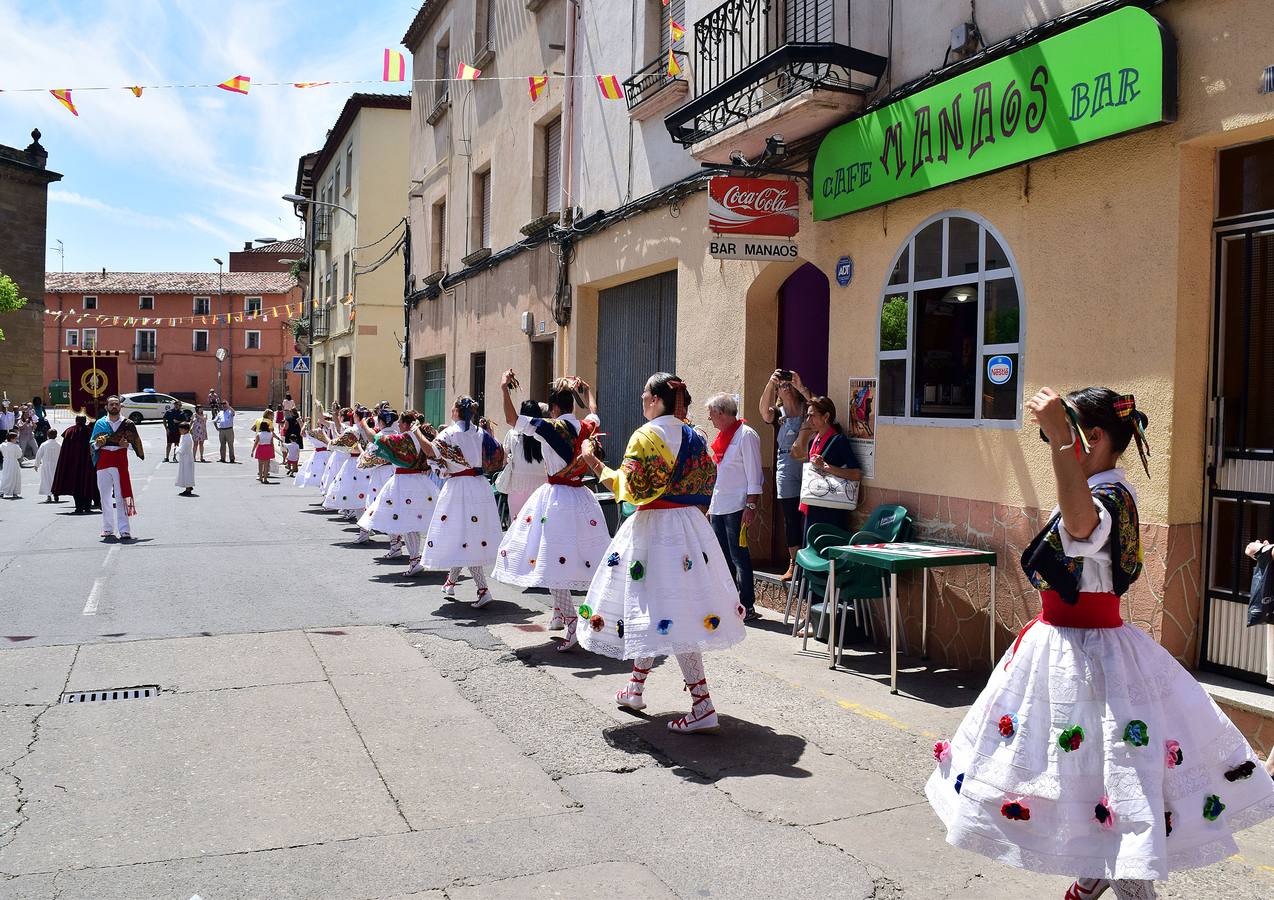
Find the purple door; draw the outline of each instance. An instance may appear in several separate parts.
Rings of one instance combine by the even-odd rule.
[[[806,263],[790,275],[779,290],[778,367],[797,370],[809,390],[815,395],[826,395],[828,385],[828,346],[830,291],[828,278],[814,264]]]

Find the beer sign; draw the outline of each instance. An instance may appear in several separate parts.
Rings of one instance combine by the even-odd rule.
[[[789,180],[720,176],[712,178],[709,185],[708,220],[710,230],[718,234],[732,234],[789,237],[797,235],[799,224],[799,204],[797,184]]]

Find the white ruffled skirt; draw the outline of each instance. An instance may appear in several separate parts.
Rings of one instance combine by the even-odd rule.
[[[313,451],[300,469],[294,480],[294,487],[319,487],[328,459],[332,455],[330,451],[321,452]]]
[[[319,487],[325,494],[345,461],[351,457],[346,448],[331,448],[327,453],[319,483]]]
[[[1059,628],[1040,622],[1028,629],[1012,661],[1010,649],[951,739],[948,758],[942,759],[925,787],[929,801],[947,828],[947,842],[1022,869],[1068,876],[1160,880],[1174,870],[1205,866],[1237,852],[1232,833],[1274,816],[1274,785],[1242,735],[1188,672],[1146,633],[1131,625],[1110,629]]]
[[[439,490],[427,473],[414,474],[392,474],[371,505],[360,518],[358,524],[360,528],[393,535],[427,531],[432,518]],[[394,473],[392,466],[389,471]]]
[[[640,509],[625,521],[608,546],[606,554],[591,583],[585,603],[580,606],[579,641],[587,650],[622,660],[726,648],[744,640],[744,609],[715,535],[705,516],[695,507],[669,509]]]
[[[327,489],[322,506],[326,509],[339,510],[362,510],[366,496],[371,470],[357,468],[357,457],[346,454],[344,459]]]
[[[586,591],[606,554],[610,539],[605,520],[595,495],[587,488],[545,483],[537,488],[519,511],[511,511],[511,525],[501,544],[493,576],[498,581],[523,588],[538,587]]]
[[[385,464],[362,470],[368,474],[366,496],[364,500],[364,510],[369,509],[374,502],[383,488],[395,473],[395,467],[389,464]]]
[[[477,476],[447,477],[441,490],[426,534],[421,563],[426,569],[445,570],[455,567],[486,566],[495,562],[501,539],[500,519],[490,484],[485,477]]]

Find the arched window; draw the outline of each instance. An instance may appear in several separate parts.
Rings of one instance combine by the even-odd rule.
[[[888,422],[917,424],[1014,426],[1019,422],[1021,407],[1020,369],[1023,326],[1020,278],[1003,240],[984,220],[970,213],[950,211],[925,221],[907,238],[895,258],[882,297],[878,343],[878,416]]]

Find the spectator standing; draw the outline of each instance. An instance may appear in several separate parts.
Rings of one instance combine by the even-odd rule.
[[[226,401],[220,401],[214,420],[214,424],[217,428],[219,440],[220,462],[226,463],[227,450],[229,455],[229,463],[236,463],[234,444],[234,427],[235,411]]]
[[[49,439],[50,425],[42,399],[38,396],[32,398],[31,407],[36,418],[35,431],[35,437],[38,445],[42,445],[45,441]]]
[[[16,415],[12,408],[9,400],[5,399],[0,402],[0,432],[6,432],[11,431],[15,428],[16,422]]]
[[[191,435],[194,452],[197,456],[199,462],[207,462],[204,453],[205,445],[208,435],[208,419],[203,407],[196,405],[194,409],[194,414],[191,424]]]
[[[17,425],[18,443],[22,451],[22,459],[34,459],[38,446],[35,436],[36,418],[32,407],[28,404],[22,407],[18,415]]]
[[[791,454],[804,421],[804,410],[810,397],[797,372],[793,370],[776,369],[769,379],[760,399],[759,408],[763,421],[778,427],[775,467],[775,492],[789,555],[789,567],[780,580],[788,581],[793,577],[796,554],[803,542],[804,524],[800,506],[802,463]]]
[[[163,422],[166,434],[166,445],[164,462],[170,462],[175,461],[175,453],[181,438],[180,424],[188,419],[188,414],[183,409],[182,401],[178,398],[169,409],[163,414]]]
[[[792,454],[795,459],[809,463],[816,471],[852,481],[861,479],[861,467],[850,441],[837,421],[837,411],[834,403],[829,397],[819,396],[810,399],[807,405],[806,423],[802,428]],[[811,525],[820,523],[831,524],[843,529],[848,528],[848,511],[844,509],[806,505],[802,503],[799,508],[804,515],[804,531],[806,535]]]
[[[759,619],[760,615],[755,609],[755,595],[752,566],[746,531],[754,520],[763,485],[759,435],[738,416],[738,403],[735,397],[722,393],[709,398],[706,405],[708,417],[718,432],[709,449],[717,466],[716,479],[708,512],[712,526],[739,591],[740,600],[745,610],[745,621]]]

